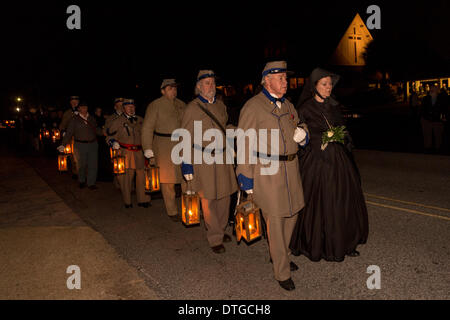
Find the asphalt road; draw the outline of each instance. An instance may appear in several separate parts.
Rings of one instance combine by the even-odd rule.
[[[79,189],[76,181],[72,180],[69,174],[57,173],[55,158],[41,157],[23,157],[77,215],[88,225],[97,230],[127,263],[137,269],[146,284],[162,299],[348,299],[450,299],[450,156],[443,156],[356,150],[355,157],[361,172],[363,187],[368,205],[370,234],[367,244],[359,247],[361,257],[345,259],[342,263],[312,262],[303,256],[291,258],[301,268],[292,276],[297,288],[292,293],[281,289],[273,277],[266,240],[262,239],[250,245],[233,242],[226,244],[226,253],[219,255],[213,253],[208,246],[203,225],[187,229],[181,223],[174,223],[166,217],[161,197],[152,200],[152,207],[145,209],[136,206],[132,209],[124,210],[120,192],[110,183],[98,182],[99,190]],[[381,288],[369,290],[367,284],[369,276],[368,267],[374,265],[380,268]]]

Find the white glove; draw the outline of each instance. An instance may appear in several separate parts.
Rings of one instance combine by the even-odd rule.
[[[63,138],[64,137],[66,133],[65,130],[62,134]]]
[[[186,181],[190,181],[193,180],[193,174],[185,174],[184,177],[186,180]]]
[[[116,150],[120,149],[120,144],[116,141],[114,142],[113,143],[112,147],[115,151]]]
[[[61,145],[57,147],[57,150],[62,153],[64,153],[65,149],[66,148],[62,145]]]
[[[246,190],[244,191],[248,194],[253,194],[253,189],[248,189],[250,190]]]
[[[303,142],[306,138],[307,133],[306,132],[303,128],[297,127],[295,130],[293,138],[296,143],[300,143]]]
[[[144,151],[144,156],[149,159],[150,158],[154,157],[154,154],[152,150],[150,149],[148,149]]]

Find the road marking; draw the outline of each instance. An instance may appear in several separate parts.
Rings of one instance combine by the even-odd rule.
[[[377,206],[379,206],[396,210],[404,211],[406,212],[413,213],[421,215],[428,216],[436,218],[450,221],[450,217],[448,217],[437,215],[426,213],[410,209],[409,209],[398,207],[382,204],[366,200],[366,203]]]
[[[418,206],[428,208],[437,210],[442,211],[449,212],[450,214],[450,209],[432,206],[422,204],[418,203],[401,200],[390,198],[382,196],[375,195],[366,193],[363,194],[369,197],[392,201],[402,203]]]

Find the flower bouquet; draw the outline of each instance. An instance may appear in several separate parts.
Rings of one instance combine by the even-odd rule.
[[[331,126],[324,114],[322,114],[326,122],[329,129],[322,134],[322,139],[321,150],[324,151],[330,142],[335,142],[339,143],[344,144],[344,141],[346,132],[346,128],[344,125],[340,126]]]
[[[333,142],[341,143],[344,144],[344,140],[346,127],[344,126],[337,126],[335,127],[331,126],[328,128],[330,129],[322,133],[322,138],[321,151],[325,150],[328,145],[328,143]]]

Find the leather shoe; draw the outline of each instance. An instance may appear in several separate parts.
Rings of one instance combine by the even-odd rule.
[[[223,242],[226,243],[231,242],[232,240],[232,239],[228,234],[224,234],[223,238]]]
[[[291,261],[290,264],[290,270],[291,272],[296,271],[300,268],[295,264],[295,263]]]
[[[292,279],[290,278],[284,281],[278,281],[280,286],[284,289],[288,291],[291,291],[295,289],[295,285]]]
[[[91,190],[96,190],[99,188],[95,185],[92,185],[87,187]]]
[[[220,245],[212,247],[211,248],[214,253],[220,254],[225,252],[225,246],[224,248],[223,244]]]
[[[82,189],[86,187],[86,183],[79,183],[79,188]]]
[[[357,250],[353,250],[352,252],[347,255],[350,257],[356,257],[360,256],[360,254]]]
[[[144,202],[146,203],[138,203],[139,208],[140,207],[147,208],[150,206],[148,205],[152,205],[148,202]]]
[[[133,205],[131,204],[125,204],[125,207],[126,209],[133,208]]]

